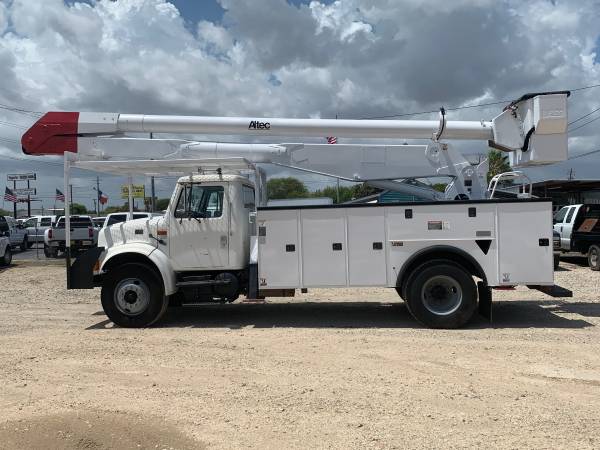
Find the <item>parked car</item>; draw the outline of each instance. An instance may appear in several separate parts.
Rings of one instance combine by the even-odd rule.
[[[121,213],[112,213],[107,215],[104,223],[102,228],[115,224],[137,219],[149,218],[158,216],[162,216],[162,214],[146,212],[135,212],[131,214],[128,212],[123,212]]]
[[[92,220],[95,228],[98,229],[102,228],[104,224],[106,217],[93,217]]]
[[[17,220],[12,217],[8,216],[0,216],[0,224],[3,223],[8,227],[8,229],[10,244],[13,249],[20,248],[21,251],[25,251],[29,247],[28,242],[28,236],[27,232],[22,225],[18,224]]]
[[[71,249],[75,252],[79,250],[90,248],[96,246],[98,233],[94,226],[90,216],[70,216],[71,234]],[[65,226],[65,222],[64,217],[60,217],[55,224],[45,232],[44,241],[44,254],[48,257],[57,257],[60,250],[64,252],[66,247]]]
[[[56,221],[57,216],[53,215],[48,216],[34,216],[27,220],[24,225],[27,232],[30,246],[34,243],[43,243],[45,231],[51,227]]]
[[[0,265],[5,266],[9,265],[12,261],[12,252],[10,242],[8,235],[9,232],[6,223],[0,223]]]

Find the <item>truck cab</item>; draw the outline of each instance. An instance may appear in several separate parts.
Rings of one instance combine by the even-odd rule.
[[[109,311],[113,304],[122,315],[121,324],[133,324],[144,319],[131,313],[148,301],[153,294],[151,281],[135,278],[134,275],[148,268],[162,279],[162,295],[176,302],[187,303],[232,301],[246,291],[250,249],[251,215],[255,210],[255,196],[254,185],[248,178],[238,175],[215,174],[211,175],[195,175],[179,178],[165,216],[139,219],[115,224],[101,229],[99,234],[98,245],[103,251],[95,278],[103,287],[103,305],[105,306],[105,291],[118,299],[106,299]],[[126,280],[137,279],[139,284],[130,284]],[[129,295],[130,303],[125,300]]]

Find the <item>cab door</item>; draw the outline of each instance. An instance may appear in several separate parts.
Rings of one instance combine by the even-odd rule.
[[[229,265],[229,205],[227,192],[229,185],[207,185],[196,183],[183,185],[180,191],[176,206],[169,219],[169,253],[175,271],[224,269]]]

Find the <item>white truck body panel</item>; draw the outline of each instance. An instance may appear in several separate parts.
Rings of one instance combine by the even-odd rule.
[[[490,286],[535,285],[553,285],[553,257],[552,250],[551,203],[546,201],[518,201],[455,202],[438,204],[368,205],[344,207],[285,209],[259,208],[257,219],[259,230],[259,283],[261,289],[284,288],[385,286],[394,287],[405,263],[412,257],[422,251],[434,247],[451,247],[471,256],[482,269]],[[287,246],[295,246],[294,252]]]

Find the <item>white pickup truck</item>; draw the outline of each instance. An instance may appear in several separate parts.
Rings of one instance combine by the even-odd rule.
[[[95,247],[97,243],[97,231],[94,227],[90,216],[71,216],[70,220],[71,230],[71,249],[75,251]],[[44,253],[46,257],[56,258],[59,251],[65,252],[65,222],[64,217],[60,217],[54,226],[46,230],[44,238]]]
[[[22,224],[18,223],[13,217],[7,216],[0,216],[0,224],[6,225],[8,233],[8,237],[12,248],[18,248],[22,251],[26,251],[29,246],[28,241],[28,233],[24,228]]]
[[[9,265],[12,261],[12,253],[8,237],[4,237],[0,237],[0,266],[5,266]]]
[[[572,235],[575,223],[578,221],[581,215],[583,204],[576,204],[562,207],[554,216],[553,221],[553,229],[560,234],[560,250],[566,252],[573,251],[572,246]]]

